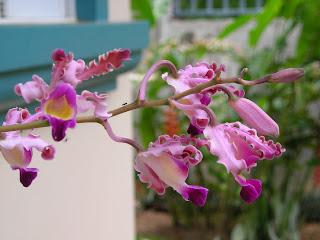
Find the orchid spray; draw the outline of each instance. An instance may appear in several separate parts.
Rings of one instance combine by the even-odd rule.
[[[79,96],[75,90],[78,85],[94,76],[107,73],[122,66],[124,61],[129,61],[130,50],[116,49],[100,56],[98,62],[92,61],[87,67],[83,60],[75,60],[72,53],[66,54],[62,49],[57,49],[52,52],[53,68],[49,85],[40,77],[36,75],[32,76],[33,81],[16,85],[14,89],[16,94],[22,96],[28,104],[32,99],[40,102],[35,114],[30,114],[27,109],[15,108],[9,110],[4,123],[0,128],[0,151],[13,170],[20,170],[20,182],[27,188],[37,176],[38,168],[28,168],[31,161],[34,148],[42,153],[42,158],[46,160],[53,159],[56,151],[53,144],[45,142],[37,135],[31,133],[27,136],[20,136],[22,130],[51,126],[53,141],[60,141],[64,139],[66,130],[75,128],[78,123],[94,122],[102,125],[112,140],[129,144],[136,149],[135,168],[141,181],[146,183],[159,194],[164,194],[167,187],[171,187],[176,191],[187,201],[199,206],[204,206],[209,189],[199,186],[190,185],[186,183],[190,166],[199,164],[203,157],[202,153],[199,149],[203,148],[218,157],[218,163],[223,164],[227,170],[242,187],[240,195],[245,202],[251,203],[261,195],[262,184],[259,179],[247,179],[242,172],[250,173],[251,168],[256,167],[258,160],[266,159],[270,160],[281,155],[285,150],[280,143],[269,140],[265,136],[277,137],[279,133],[279,128],[276,122],[270,117],[257,105],[248,99],[244,98],[244,90],[235,90],[231,83],[243,85],[253,85],[265,83],[283,83],[299,80],[304,74],[304,69],[286,69],[252,81],[247,81],[242,78],[248,70],[244,68],[239,75],[231,78],[222,78],[221,74],[226,71],[226,67],[215,63],[209,64],[205,62],[198,63],[194,66],[189,65],[184,69],[177,71],[175,66],[169,61],[163,60],[156,63],[149,69],[142,80],[137,99],[133,102],[116,109],[109,111],[106,104],[107,94],[92,93],[85,90]],[[128,111],[140,108],[162,106],[167,105],[180,110],[190,119],[190,125],[185,135],[177,136],[162,135],[149,144],[148,149],[144,149],[140,144],[131,139],[119,137],[113,132],[108,119]],[[163,80],[167,82],[172,87],[174,94],[169,98],[157,100],[145,100],[146,87],[148,80],[155,70],[162,66],[167,66],[170,71],[162,75]],[[219,122],[214,112],[209,106],[215,94],[222,92],[228,96],[228,105],[237,112],[244,122],[224,123]],[[77,117],[78,112],[82,113],[93,109],[94,116]]]

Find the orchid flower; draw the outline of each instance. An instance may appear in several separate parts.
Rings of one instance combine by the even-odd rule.
[[[47,99],[43,100],[41,106],[41,110],[44,114],[44,119],[48,119],[50,124],[52,127],[52,136],[55,141],[61,141],[65,136],[65,132],[67,128],[74,128],[76,124],[75,118],[77,113],[76,94],[75,90],[68,84],[59,84],[56,88],[48,97]]]
[[[219,157],[217,162],[224,165],[229,173],[231,172],[235,177],[235,178],[242,186],[241,196],[246,202],[251,202],[259,196],[261,192],[261,183],[257,185],[257,181],[250,180],[246,181],[240,173],[245,170],[248,174],[253,166],[254,168],[258,160],[261,159],[272,159],[280,155],[286,150],[281,148],[281,144],[279,143],[274,144],[272,140],[266,141],[264,137],[259,137],[255,129],[251,129],[239,122],[229,124],[229,123],[222,124],[218,122],[212,110],[208,107],[200,104],[191,106],[189,105],[184,105],[173,100],[170,101],[178,108],[184,111],[192,111],[193,108],[197,108],[206,112],[210,119],[210,123],[205,128],[203,132],[205,138],[208,142],[208,150],[214,155]],[[249,196],[254,188],[257,193]],[[255,182],[251,187],[250,182]]]
[[[203,206],[206,200],[208,189],[198,186],[189,185],[185,183],[189,170],[189,166],[198,164],[202,158],[202,153],[193,146],[188,144],[184,146],[177,136],[170,138],[167,134],[159,137],[155,143],[150,143],[148,149],[143,151],[139,151],[136,158],[135,169],[140,172],[139,177],[142,182],[148,183],[150,187],[156,190],[160,195],[164,194],[166,187],[170,186],[180,194],[185,200],[190,201],[194,204],[199,206]]]
[[[24,84],[17,84],[14,89],[16,94],[22,96],[27,103],[34,99],[41,102],[41,110],[44,116],[43,119],[48,119],[52,129],[52,136],[55,141],[61,141],[65,136],[65,132],[67,128],[74,128],[76,124],[75,118],[78,112],[85,112],[91,109],[94,110],[94,115],[102,119],[107,119],[112,115],[107,112],[107,105],[105,101],[108,95],[104,94],[91,93],[88,91],[83,91],[81,95],[77,95],[75,89],[78,84],[94,76],[107,73],[122,66],[122,62],[129,60],[130,50],[115,50],[99,56],[99,62],[91,61],[87,67],[82,59],[74,60],[72,53],[67,54],[61,49],[57,49],[52,52],[53,70],[49,86],[37,75],[33,75],[33,80]]]
[[[44,141],[38,136],[30,134],[26,137],[19,136],[17,131],[10,132],[0,133],[0,150],[4,158],[10,165],[13,170],[20,170],[20,182],[24,185],[22,186],[28,187],[37,176],[38,169],[34,168],[28,168],[32,158],[32,147],[43,153],[41,155],[43,159],[48,160],[53,159],[55,153],[55,149],[53,145],[49,144]],[[11,109],[6,116],[6,122],[3,123],[4,126],[9,125],[20,123],[25,123],[29,121],[34,119],[32,115],[24,109]]]
[[[245,180],[241,173],[244,169],[248,173],[250,172],[251,168],[256,166],[258,160],[264,159],[268,159],[270,160],[281,155],[286,150],[282,148],[280,143],[273,143],[273,140],[266,141],[264,137],[259,137],[255,129],[251,129],[237,121],[236,123],[227,123],[214,126],[208,126],[204,131],[204,137],[208,140],[210,153],[219,157],[217,162],[224,165],[229,173],[231,172],[235,177],[235,178],[242,186],[241,196],[245,201],[250,203],[260,195],[261,191],[261,181],[259,185],[257,180]],[[258,194],[249,195],[252,193],[253,187]]]
[[[178,94],[184,91],[191,89],[199,84],[207,82],[213,79],[215,75],[221,71],[225,71],[225,68],[222,64],[219,69],[215,63],[211,65],[205,62],[199,62],[193,68],[190,64],[184,70],[180,70],[178,73],[179,77],[177,79],[167,73],[163,74],[162,77],[168,84],[172,86],[175,94]],[[202,134],[203,129],[207,126],[209,119],[205,111],[198,109],[194,108],[193,110],[184,111],[185,115],[189,116],[190,122],[190,126],[188,132],[194,135]],[[189,105],[201,104],[208,105],[211,101],[211,97],[206,94],[196,93],[198,94],[191,94],[177,101],[182,104]]]

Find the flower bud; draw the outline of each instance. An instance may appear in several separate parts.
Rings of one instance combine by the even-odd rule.
[[[261,135],[274,136],[276,137],[279,136],[279,128],[276,122],[268,115],[257,105],[253,102],[245,98],[238,98],[238,99],[234,101],[230,99],[228,100],[229,105],[233,108],[249,127],[252,128],[256,129],[257,133]]]
[[[270,78],[268,81],[270,83],[282,83],[295,81],[301,78],[305,73],[304,69],[300,68],[289,68],[269,75],[267,75],[271,77]]]

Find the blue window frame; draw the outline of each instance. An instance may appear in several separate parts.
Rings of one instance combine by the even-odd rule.
[[[0,115],[3,116],[9,107],[22,106],[24,103],[21,97],[14,95],[13,88],[17,83],[30,81],[33,74],[37,74],[46,81],[50,80],[52,64],[51,53],[55,48],[61,48],[68,52],[70,51],[74,53],[76,59],[83,59],[87,63],[99,55],[116,48],[128,48],[132,51],[131,55],[132,61],[125,62],[125,66],[106,75],[97,77],[78,86],[93,91],[104,92],[115,87],[115,79],[117,74],[127,71],[133,68],[139,63],[142,50],[147,47],[149,41],[148,36],[149,28],[148,23],[144,21],[121,23],[109,23],[107,20],[107,0],[76,0],[76,12],[79,23],[75,24],[33,25],[0,25],[0,50],[1,54],[0,63]]]

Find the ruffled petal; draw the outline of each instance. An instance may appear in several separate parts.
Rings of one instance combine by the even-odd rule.
[[[78,110],[81,112],[85,112],[89,110],[90,109],[94,109],[94,114],[95,116],[105,120],[106,119],[110,118],[111,116],[112,115],[107,112],[107,107],[106,98],[109,96],[106,94],[102,94],[98,95],[97,92],[92,93],[86,90],[81,93],[81,96],[78,96],[77,99]]]
[[[14,87],[14,91],[17,95],[22,96],[27,103],[30,103],[31,100],[35,99],[38,101],[40,101],[47,96],[47,92],[48,86],[43,80],[43,79],[36,75],[32,75],[33,81],[29,81],[24,84],[19,83]]]
[[[237,134],[239,139],[240,138],[241,138],[246,141],[247,144],[253,148],[261,160],[262,159],[268,159],[270,160],[281,155],[285,150],[281,145],[280,143],[274,143],[272,140],[266,141],[264,136],[258,136],[256,130],[254,129],[249,128],[239,122],[234,122],[236,123],[226,123],[222,125],[224,131],[229,133],[233,132]]]
[[[121,50],[123,49],[115,49],[115,50],[107,52],[106,56],[105,54],[99,56],[99,61],[98,63],[94,61],[94,60],[89,63],[89,67],[85,67],[82,73],[78,74],[77,73],[77,78],[81,80],[81,81],[86,80],[93,76],[98,76],[101,74],[105,74],[109,72],[113,69],[117,69],[124,65],[121,63],[124,61],[132,60],[129,58],[130,53],[130,49]]]
[[[208,126],[204,131],[204,136],[208,141],[210,145],[210,152],[214,155],[218,156],[218,161],[216,162],[223,164],[226,168],[228,172],[238,173],[247,168],[247,165],[244,159],[237,159],[236,157],[237,149],[233,142],[230,142],[229,136],[226,134],[221,125],[214,127]]]

